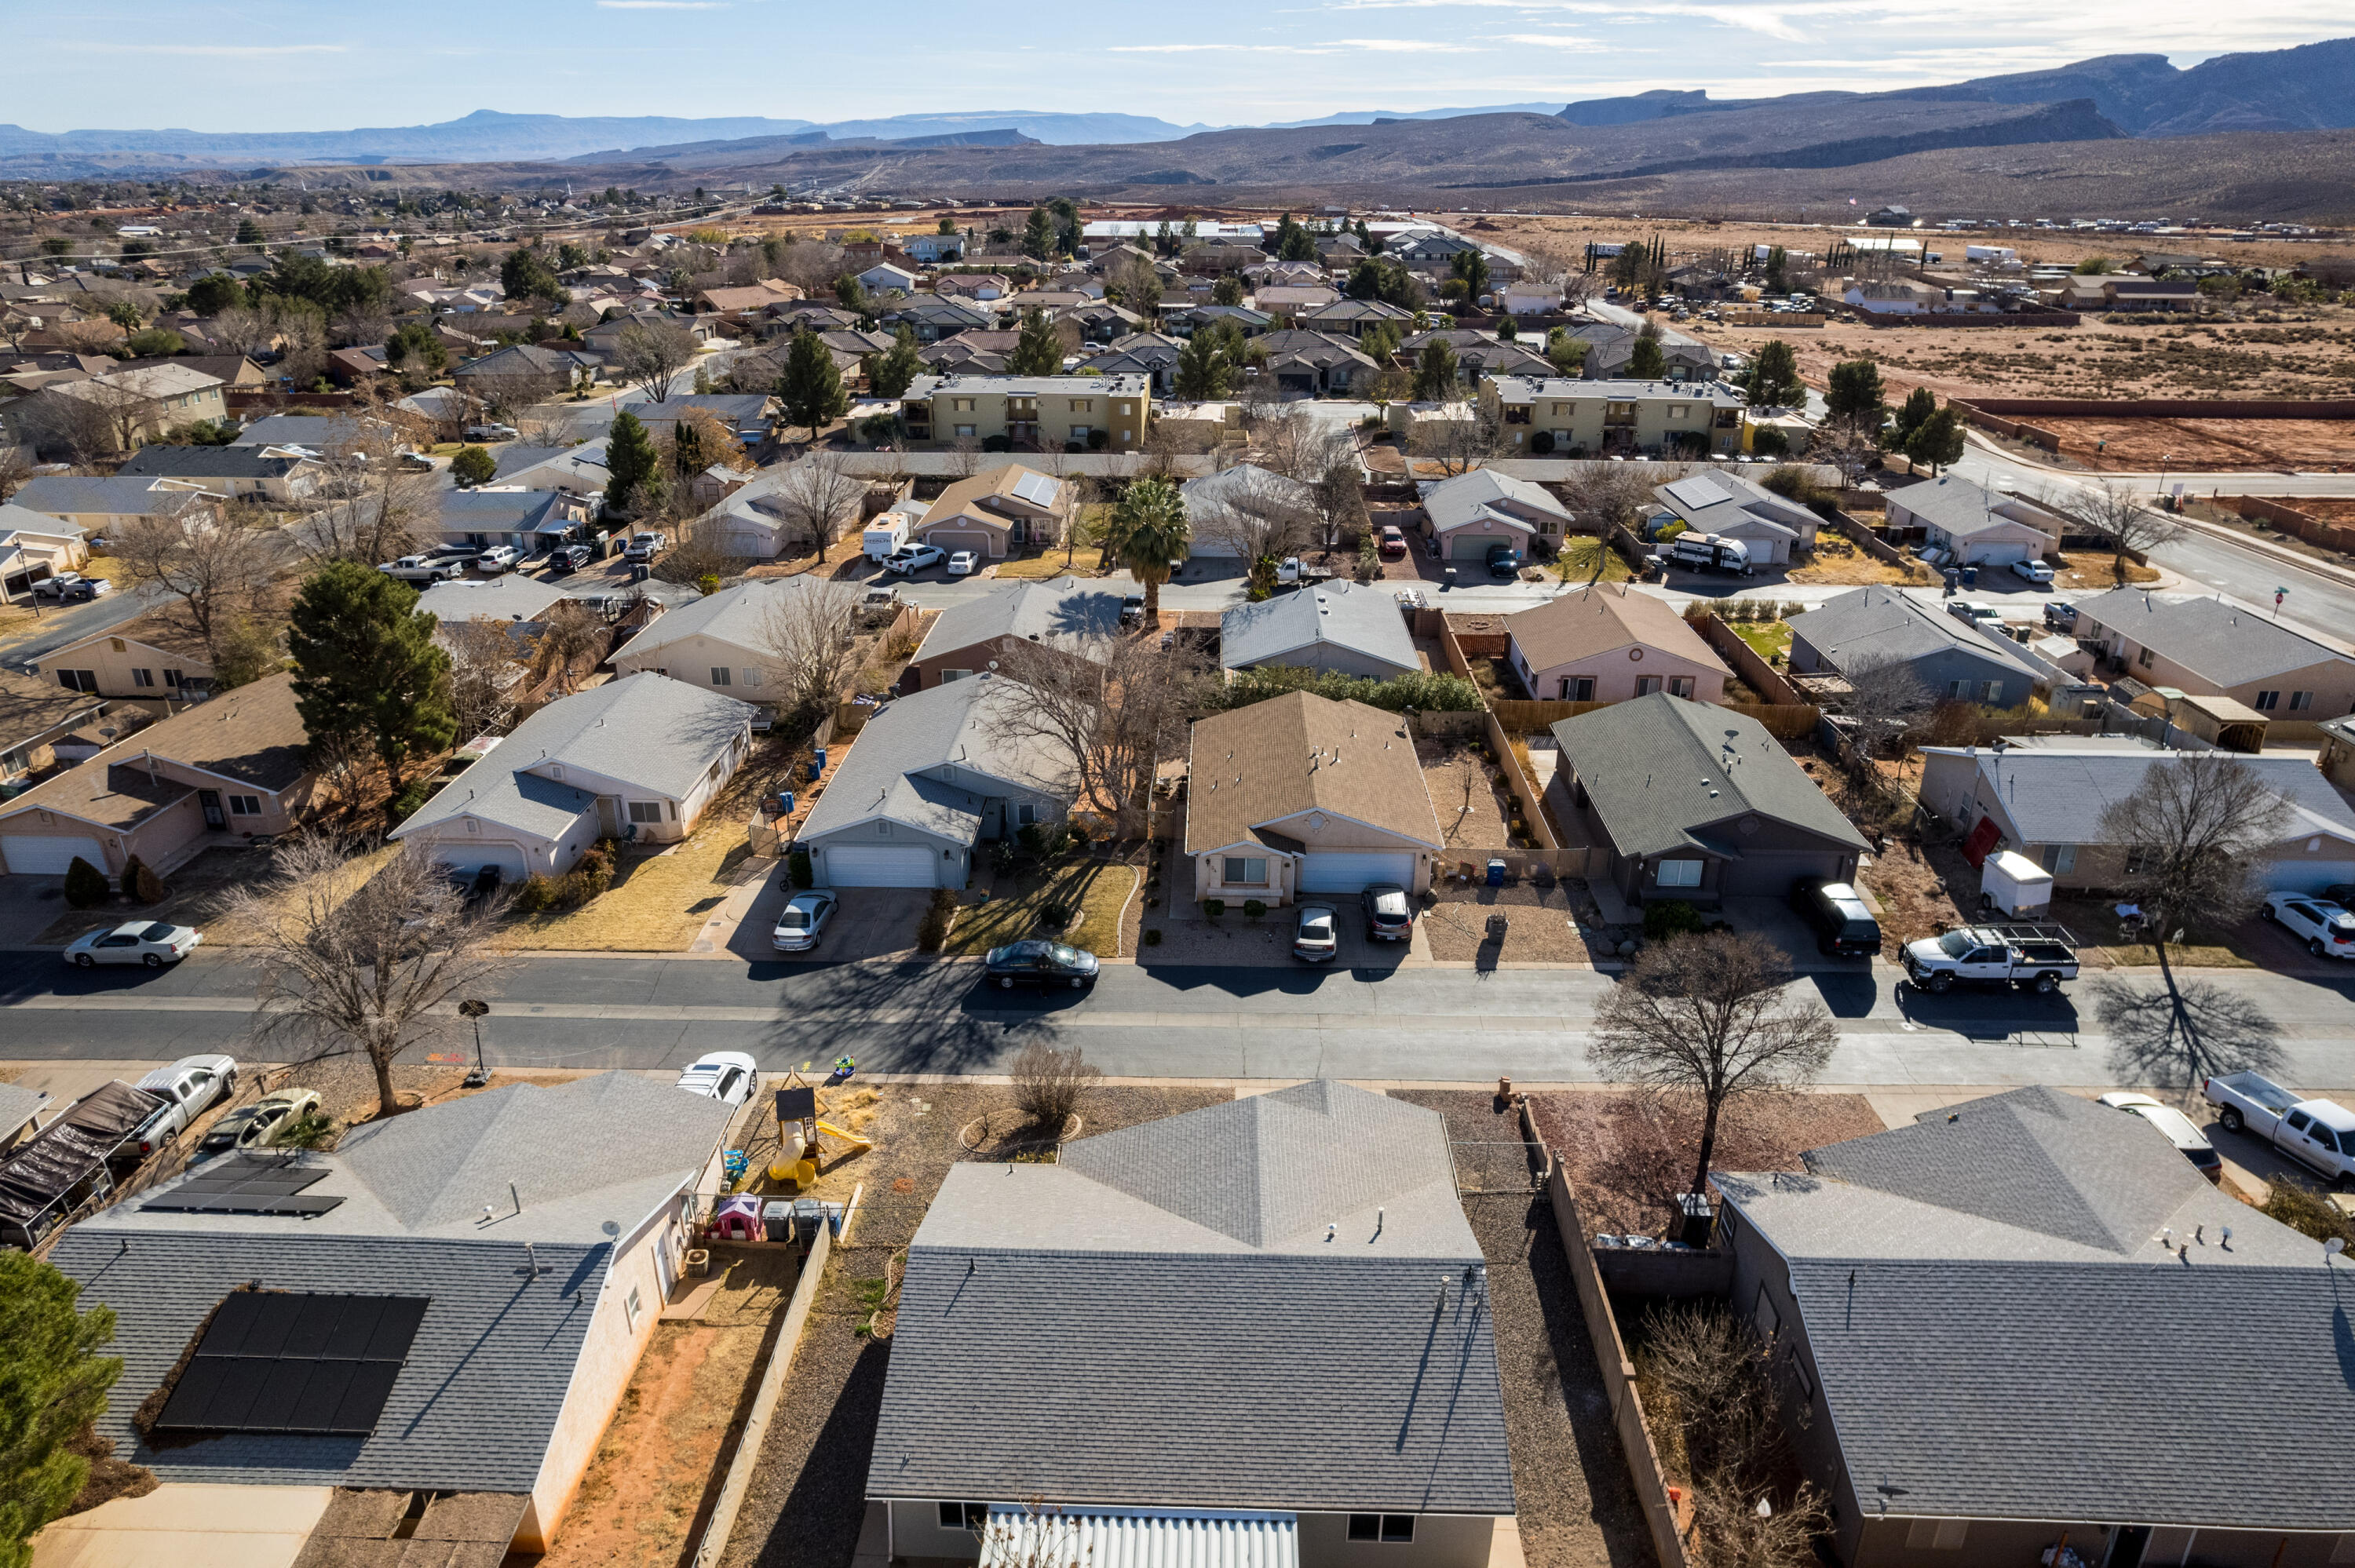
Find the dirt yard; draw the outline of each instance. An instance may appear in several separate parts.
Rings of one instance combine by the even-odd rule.
[[[1552,881],[1543,885],[1525,877],[1500,888],[1434,886],[1440,899],[1423,913],[1424,931],[1434,960],[1472,961],[1486,969],[1503,962],[1590,965],[1597,955],[1581,930],[1581,917],[1592,927],[1599,923],[1582,880]],[[1488,936],[1488,921],[1497,915],[1504,916],[1508,926],[1501,942]]]
[[[1562,1090],[1531,1095],[1538,1128],[1567,1170],[1590,1234],[1665,1234],[1674,1194],[1689,1189],[1700,1140],[1702,1107],[1696,1096],[1655,1096],[1626,1090]],[[1803,1150],[1885,1129],[1863,1096],[1796,1093],[1740,1097],[1730,1102],[1721,1116],[1710,1164],[1725,1171],[1798,1171]]]
[[[1927,570],[1918,566],[1891,564],[1866,553],[1847,537],[1828,530],[1818,533],[1817,548],[1803,561],[1793,564],[1784,577],[1791,584],[1869,586],[1872,585],[1918,583],[1927,580]]]
[[[2187,473],[2254,469],[2336,471],[2355,462],[2355,420],[2280,420],[2042,418],[2034,422],[2062,438],[2061,456],[2092,469],[2118,471]]]
[[[1497,766],[1487,761],[1483,746],[1468,739],[1423,738],[1414,743],[1427,789],[1437,814],[1444,845],[1485,850],[1501,849],[1514,842],[1513,824],[1519,811]]]

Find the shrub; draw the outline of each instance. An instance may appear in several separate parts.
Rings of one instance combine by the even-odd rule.
[[[1141,934],[1142,944],[1146,946],[1159,946],[1163,938],[1163,931],[1158,927],[1147,927]]]
[[[1644,916],[1644,934],[1647,939],[1663,940],[1675,937],[1700,933],[1704,927],[1703,916],[1691,904],[1681,901],[1668,900],[1646,905]]]
[[[1059,1134],[1102,1077],[1101,1070],[1084,1062],[1082,1052],[1077,1045],[1065,1051],[1034,1042],[1024,1048],[1010,1066],[1017,1106],[1026,1113],[1032,1126],[1051,1134]]]
[[[544,912],[554,906],[559,896],[559,885],[556,879],[537,872],[527,877],[517,890],[513,901],[513,907],[518,914],[535,914]]]
[[[1225,912],[1226,906],[1222,899],[1211,898],[1203,901],[1202,907],[1206,917],[1214,921],[1220,919]]]
[[[983,439],[981,450],[993,453],[1010,451],[1012,444],[1010,437],[1001,434],[996,434]]]
[[[810,854],[806,850],[795,848],[788,857],[788,872],[795,890],[808,890],[813,885],[813,869]]]
[[[1215,707],[1238,708],[1304,689],[1332,700],[1354,700],[1394,713],[1412,707],[1420,711],[1477,711],[1481,705],[1478,690],[1471,683],[1453,674],[1424,673],[1380,680],[1302,667],[1269,666],[1238,673],[1231,683],[1211,693],[1207,700]]]
[[[612,885],[615,866],[615,855],[611,840],[599,840],[586,852],[572,872],[565,877],[567,906],[578,906],[604,893]]]
[[[1066,929],[1076,916],[1077,910],[1074,906],[1060,902],[1051,902],[1042,907],[1040,918],[1048,931],[1059,933]]]
[[[1248,918],[1256,921],[1263,917],[1266,913],[1267,906],[1263,901],[1256,899],[1245,900],[1242,910]]]
[[[289,1124],[280,1132],[277,1142],[282,1146],[306,1149],[316,1149],[324,1144],[334,1135],[336,1128],[332,1119],[315,1112],[306,1114]]]
[[[128,861],[121,881],[121,890],[124,897],[141,905],[154,905],[161,902],[166,894],[158,875],[140,858],[134,854]]]
[[[1531,435],[1529,447],[1532,455],[1541,457],[1551,455],[1557,440],[1551,430],[1538,430]]]
[[[959,906],[955,894],[951,889],[936,887],[932,892],[918,936],[918,947],[920,951],[936,953],[944,946]]]
[[[2324,1197],[2291,1178],[2281,1178],[2269,1182],[2268,1198],[2262,1210],[2266,1215],[2321,1243],[2336,1235],[2355,1245],[2355,1221],[2341,1213]]]
[[[432,791],[429,781],[416,779],[404,787],[389,803],[388,810],[393,818],[404,820],[420,810],[431,797]]]
[[[97,907],[106,902],[112,889],[103,873],[79,855],[72,860],[65,878],[64,892],[69,906],[78,909]]]
[[[1109,443],[1109,432],[1102,429],[1091,429],[1086,440],[1087,449],[1092,451],[1103,451]]]

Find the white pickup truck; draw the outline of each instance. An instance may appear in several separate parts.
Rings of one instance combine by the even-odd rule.
[[[1915,985],[1943,994],[1959,981],[1985,985],[2006,984],[2049,993],[2080,972],[2073,938],[2065,927],[2055,925],[1999,925],[1956,928],[1907,944],[1901,956],[1906,973]]]
[[[2203,1078],[2202,1097],[2219,1107],[2218,1118],[2226,1128],[2267,1141],[2286,1155],[2312,1169],[2334,1183],[2355,1178],[2355,1113],[2328,1099],[2307,1099],[2257,1074],[2245,1071]]]
[[[186,1130],[208,1107],[235,1091],[238,1069],[236,1060],[225,1054],[201,1054],[184,1058],[166,1067],[152,1070],[133,1086],[165,1102],[124,1143],[126,1156],[134,1149],[143,1159]]]

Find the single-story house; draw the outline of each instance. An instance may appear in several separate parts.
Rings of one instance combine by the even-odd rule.
[[[1267,352],[1261,375],[1273,378],[1277,391],[1285,397],[1345,396],[1362,394],[1381,368],[1343,332],[1290,329],[1273,332],[1263,337]]]
[[[70,524],[88,534],[102,535],[152,517],[188,518],[211,507],[209,498],[160,479],[138,476],[96,477],[74,475],[44,475],[24,482],[11,499],[12,505]]]
[[[1008,716],[1031,698],[1018,683],[985,672],[888,703],[869,718],[801,827],[795,844],[809,853],[815,883],[825,887],[965,887],[979,843],[1015,837],[1023,827],[1059,820],[1069,811],[1073,798],[1066,768],[1041,739],[1015,732]]]
[[[435,526],[443,542],[479,548],[500,545],[515,546],[528,555],[570,537],[589,516],[589,503],[583,496],[559,489],[537,490],[516,485],[490,485],[474,489],[441,491],[434,498],[439,513]]]
[[[496,465],[490,485],[496,487],[564,491],[588,503],[590,519],[602,515],[603,493],[611,478],[605,461],[607,442],[602,438],[568,447],[527,446],[512,442],[493,450]]]
[[[2322,721],[2323,745],[2317,765],[2333,782],[2346,789],[2355,789],[2355,716]]]
[[[550,608],[568,599],[561,586],[516,572],[485,579],[461,579],[435,582],[420,593],[414,610],[432,615],[444,625],[484,620],[498,623],[518,637],[538,634]]]
[[[1270,313],[1242,307],[1205,303],[1172,310],[1165,309],[1159,324],[1161,332],[1189,339],[1196,331],[1220,323],[1232,323],[1246,338],[1258,337],[1273,326],[1274,318]]]
[[[1260,287],[1252,294],[1252,303],[1256,309],[1273,315],[1289,317],[1321,308],[1341,298],[1338,290],[1325,284],[1289,285],[1276,284]]]
[[[982,273],[978,274],[944,274],[935,280],[932,291],[940,297],[961,297],[982,301],[993,301],[1005,298],[1013,292],[1013,281],[1003,274]]]
[[[424,1559],[449,1565],[495,1563],[506,1552],[543,1552],[555,1539],[693,1244],[692,1227],[723,1181],[720,1147],[733,1107],[623,1073],[554,1086],[515,1085],[353,1128],[331,1153],[273,1150],[214,1160],[78,1223],[56,1243],[50,1261],[81,1284],[80,1306],[112,1309],[123,1373],[98,1426],[119,1456],[156,1474],[166,1510],[118,1502],[63,1522],[63,1547],[109,1534],[109,1510],[126,1512],[112,1549],[73,1561],[139,1562],[162,1537],[139,1529],[218,1533],[209,1550],[163,1551],[172,1562],[289,1563],[284,1544],[240,1542],[239,1532],[304,1488],[315,1500],[287,1533],[309,1533],[305,1564]],[[219,1500],[226,1488],[253,1493],[250,1509]]]
[[[5,669],[0,669],[0,783],[11,783],[49,768],[57,759],[56,746],[105,715],[111,705],[105,699]]]
[[[2168,597],[2124,587],[2079,601],[2079,619],[2073,629],[2078,639],[2101,641],[2110,658],[2137,681],[2196,694],[2231,696],[2271,717],[2314,721],[2355,713],[2355,659],[2291,629],[2259,610],[2216,597]]]
[[[1382,301],[1345,298],[1296,315],[1294,323],[1299,328],[1328,333],[1342,333],[1358,339],[1379,325],[1387,323],[1402,334],[1411,331],[1415,313]]]
[[[947,375],[1003,375],[1007,359],[1019,342],[1019,333],[972,328],[940,339],[921,348],[919,358],[932,369]]]
[[[9,595],[27,591],[35,580],[80,567],[90,556],[84,528],[61,518],[9,502],[0,503],[0,590]]]
[[[1815,546],[1818,520],[1811,511],[1736,473],[1705,470],[1656,487],[1652,495],[1693,532],[1734,539],[1746,545],[1754,566],[1788,565],[1795,551],[1811,551]]]
[[[1418,894],[1427,889],[1444,841],[1409,731],[1401,715],[1368,705],[1297,692],[1199,719],[1191,731],[1184,853],[1194,861],[1195,898],[1284,906],[1313,894],[1354,895],[1370,885],[1393,884]]]
[[[1890,526],[1902,530],[1923,529],[1928,547],[1943,552],[1951,565],[2006,567],[2016,562],[2041,559],[2056,552],[2065,525],[2062,520],[2026,501],[1986,488],[1949,472],[1916,484],[1891,490],[1885,499]]]
[[[1124,596],[1118,588],[1067,576],[1047,581],[1005,584],[951,606],[936,617],[903,674],[900,689],[905,694],[988,672],[1007,646],[1018,641],[1051,647],[1077,658],[1095,660],[1094,649],[1120,634]]]
[[[1419,482],[1418,488],[1426,519],[1425,535],[1439,542],[1438,555],[1447,562],[1483,562],[1491,547],[1504,544],[1527,556],[1533,537],[1561,538],[1574,521],[1570,510],[1535,482],[1507,476],[1491,468],[1481,468],[1449,480]]]
[[[783,658],[773,622],[786,601],[802,594],[848,594],[851,590],[808,573],[787,578],[755,579],[671,608],[616,651],[610,660],[619,676],[650,672],[755,704],[766,701],[770,673]]]
[[[1149,380],[1153,391],[1165,397],[1174,389],[1176,368],[1183,345],[1178,339],[1158,333],[1140,332],[1115,339],[1098,353],[1075,366],[1075,374],[1111,376],[1141,376]],[[1002,372],[1005,355],[999,354],[996,368]]]
[[[1336,580],[1231,607],[1221,615],[1220,663],[1230,673],[1264,666],[1301,667],[1384,680],[1424,670],[1396,596],[1380,587]]]
[[[919,344],[933,342],[960,332],[991,328],[997,319],[993,310],[965,300],[917,295],[898,303],[879,319],[882,328],[895,333],[901,325],[909,328]],[[856,320],[844,324],[857,325]]]
[[[2089,1564],[2321,1565],[2355,1550],[2355,1446],[2317,1434],[2355,1434],[2355,1384],[2347,1377],[2349,1264],[2210,1183],[2158,1127],[2090,1100],[2039,1086],[1945,1107],[1889,1130],[1806,1151],[1804,1171],[1712,1172],[1721,1202],[1716,1248],[1731,1254],[1731,1307],[1753,1330],[1785,1404],[1799,1469],[1828,1499],[1830,1559],[1844,1568],[1913,1568],[1924,1563],[2034,1563],[2061,1546]],[[2197,1344],[2203,1380],[2235,1395],[2179,1417],[2182,1375],[2154,1345]]]
[[[300,449],[322,457],[348,456],[369,439],[368,422],[359,416],[346,415],[270,415],[247,422],[231,442],[239,446]]]
[[[284,833],[294,826],[308,803],[313,779],[304,758],[309,738],[296,709],[290,674],[280,673],[214,697],[155,723],[0,805],[0,868],[12,874],[62,876],[76,857],[115,877],[134,855],[161,872],[203,849]]]
[[[117,475],[168,481],[200,489],[205,494],[227,498],[258,496],[283,503],[307,498],[315,489],[321,463],[304,453],[244,446],[194,446],[151,443],[137,451],[117,470]]]
[[[1902,280],[1862,280],[1851,281],[1841,296],[1847,305],[1871,315],[1894,316],[1922,314],[1937,311],[1944,302],[1944,291],[1918,281]]]
[[[815,502],[838,487],[843,493],[832,498],[839,507],[833,519],[828,537],[849,540],[852,550],[857,548],[856,530],[864,514],[866,487],[815,484],[808,494],[795,495],[794,465],[780,464],[754,471],[739,483],[730,473],[702,522],[716,528],[719,548],[731,556],[756,561],[773,560],[791,545],[816,542],[812,515]]]
[[[1410,366],[1416,364],[1429,344],[1444,342],[1455,355],[1458,378],[1467,387],[1476,387],[1484,376],[1545,376],[1555,375],[1554,367],[1545,355],[1516,342],[1505,342],[1490,333],[1466,328],[1437,328],[1408,336],[1400,346],[1400,360]]]
[[[2103,889],[2120,884],[2124,851],[2106,839],[2101,822],[2105,810],[2140,788],[2154,768],[2177,766],[2197,752],[2161,748],[2138,737],[2053,736],[2009,738],[1998,747],[1924,747],[1920,796],[1923,805],[1954,824],[1975,859],[1995,849],[2010,849],[2051,871],[2056,886]],[[2235,758],[2281,797],[2290,812],[2273,844],[2260,853],[2268,889],[2316,893],[2333,884],[2355,881],[2355,805],[2304,755],[2260,754]]]
[[[1071,507],[1071,488],[1064,481],[1011,463],[951,484],[932,503],[911,537],[948,551],[971,550],[986,559],[1000,559],[1023,547],[1060,544]]]
[[[1312,486],[1254,463],[1240,462],[1184,482],[1180,487],[1189,528],[1188,557],[1248,558],[1268,553],[1269,546],[1292,535],[1295,544],[1306,542],[1318,515]]]
[[[1317,1080],[1065,1143],[1055,1164],[953,1166],[911,1242],[865,1488],[893,1554],[921,1563],[1216,1563],[1239,1568],[1479,1568],[1517,1559],[1514,1484],[1486,1265],[1455,1190],[1445,1127],[1436,1112],[1330,1080]]]
[[[855,275],[860,288],[871,295],[913,293],[922,281],[921,274],[887,262],[880,262]]]
[[[1785,897],[1802,878],[1850,883],[1868,843],[1781,745],[1756,721],[1733,710],[1657,693],[1586,713],[1551,726],[1562,755],[1555,779],[1595,843],[1610,851],[1609,880],[1631,904],[1678,899],[1713,908],[1729,896]]]
[[[413,426],[421,445],[458,440],[465,425],[474,420],[476,405],[466,394],[453,387],[430,387],[399,399],[391,408]]]
[[[183,625],[163,614],[152,612],[79,640],[41,656],[38,665],[27,668],[66,689],[110,698],[161,699],[194,697],[209,685],[213,673],[202,640]]]
[[[769,394],[677,393],[659,403],[643,402],[630,407],[650,436],[658,439],[669,433],[677,421],[695,410],[709,415],[746,447],[757,447],[768,440],[773,399]]]
[[[551,349],[534,344],[511,344],[466,363],[452,374],[454,387],[491,408],[505,409],[541,400],[570,389],[582,371],[595,372],[601,363],[598,356],[584,350]]]
[[[568,872],[598,838],[672,842],[686,836],[749,751],[752,705],[650,673],[628,674],[552,703],[524,721],[494,750],[441,789],[388,837],[427,846],[438,861],[462,874],[496,865],[506,883]]]
[[[1615,703],[1661,692],[1703,703],[1721,703],[1732,673],[1706,641],[1666,601],[1625,584],[1596,584],[1558,596],[1505,618],[1510,662],[1529,692],[1540,700]]]
[[[1894,662],[1906,667],[1919,685],[1922,704],[1956,700],[2000,709],[2019,706],[2055,673],[2030,658],[2016,642],[1990,636],[1939,608],[1892,588],[1868,587],[1838,596],[1787,620],[1791,635],[1788,667],[1795,675],[1835,674],[1850,678]]]

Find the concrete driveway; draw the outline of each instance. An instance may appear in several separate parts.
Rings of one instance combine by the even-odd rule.
[[[1725,898],[1720,915],[1738,931],[1760,933],[1784,951],[1794,968],[1802,971],[1869,972],[1872,963],[1868,958],[1834,958],[1820,953],[1817,934],[1785,900],[1765,897],[1732,896]]]
[[[927,889],[837,889],[839,905],[815,949],[800,953],[779,953],[772,945],[775,921],[792,890],[787,877],[779,874],[762,892],[740,926],[729,949],[742,959],[762,962],[839,964],[912,952],[932,891]]]

